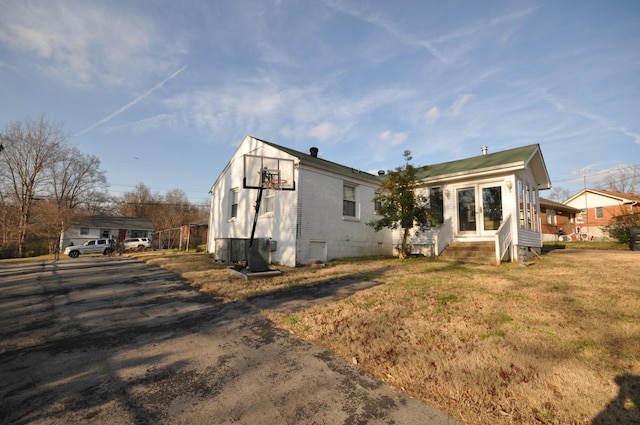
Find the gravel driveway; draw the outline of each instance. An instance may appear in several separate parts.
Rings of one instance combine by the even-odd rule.
[[[132,424],[457,424],[453,419],[418,401],[408,397],[326,351],[276,328],[251,305],[246,303],[227,303],[192,288],[178,277],[161,269],[125,257],[82,257],[55,261],[0,263],[0,423],[25,424],[79,423]]]

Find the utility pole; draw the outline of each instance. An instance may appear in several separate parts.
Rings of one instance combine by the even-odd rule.
[[[583,176],[584,184],[585,208],[586,217],[585,220],[586,225],[587,233],[586,231],[587,239],[588,241],[589,229],[589,225],[588,204],[588,196],[587,191],[586,176],[586,172]]]

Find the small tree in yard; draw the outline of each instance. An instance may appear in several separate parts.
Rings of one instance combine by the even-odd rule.
[[[610,236],[616,238],[622,244],[630,244],[630,227],[640,226],[640,212],[630,213],[621,211],[622,214],[612,217],[608,225],[602,227],[602,231],[608,232]]]
[[[410,150],[405,150],[403,155],[405,159],[405,165],[397,168],[389,173],[374,197],[374,202],[376,206],[376,212],[383,218],[366,223],[377,231],[387,228],[394,230],[399,228],[403,229],[399,256],[402,260],[408,255],[407,243],[410,232],[415,226],[426,227],[429,217],[429,213],[426,198],[416,193],[418,181],[416,177],[416,168],[410,163],[412,159]]]

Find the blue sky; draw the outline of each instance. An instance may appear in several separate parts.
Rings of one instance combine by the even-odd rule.
[[[173,188],[183,189],[194,203],[208,199],[208,190],[244,136],[248,134],[303,151],[317,145],[323,158],[365,170],[391,169],[403,164],[402,151],[412,150],[414,165],[426,165],[478,155],[483,144],[492,152],[533,143],[540,143],[553,184],[574,193],[582,189],[584,172],[591,187],[614,166],[640,164],[640,1],[366,1],[344,0],[92,1],[0,0],[0,126],[30,117],[63,122],[65,130],[73,134],[71,143],[100,158],[114,196],[131,190],[139,181],[161,194]]]

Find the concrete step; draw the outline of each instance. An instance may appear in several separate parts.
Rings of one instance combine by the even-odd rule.
[[[455,241],[450,243],[442,254],[440,258],[445,260],[496,265],[495,254],[495,245],[494,241],[468,242]]]

